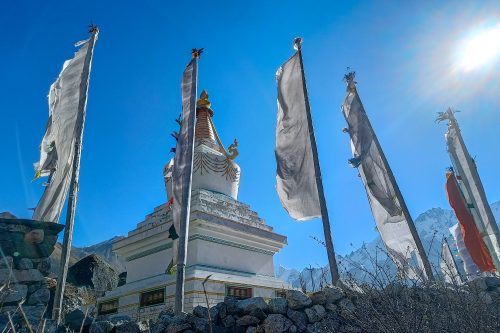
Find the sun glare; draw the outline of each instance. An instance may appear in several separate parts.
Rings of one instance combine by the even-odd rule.
[[[459,65],[465,71],[471,71],[494,60],[500,53],[500,24],[496,25],[496,26],[480,30],[464,41],[461,48]]]

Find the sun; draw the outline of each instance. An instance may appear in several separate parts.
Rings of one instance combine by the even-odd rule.
[[[472,71],[495,60],[500,54],[500,23],[495,26],[479,30],[462,42],[459,53],[459,67],[465,71]]]

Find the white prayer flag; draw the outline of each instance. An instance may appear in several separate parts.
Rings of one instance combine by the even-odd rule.
[[[454,259],[446,239],[444,239],[442,243],[442,248],[440,260],[440,266],[443,277],[445,282],[452,284],[456,284],[457,285],[462,284],[462,280]]]
[[[175,230],[181,239],[173,241],[173,258],[171,264],[167,270],[168,274],[172,274],[174,269],[187,255],[187,247],[184,247],[184,253],[178,253],[179,243],[188,237],[187,232],[189,229],[190,205],[190,198],[192,182],[192,175],[196,110],[197,70],[197,58],[193,58],[184,71],[181,84],[182,104],[182,119],[176,147],[173,165],[172,180],[172,190],[173,202],[172,206],[173,220]]]
[[[350,164],[357,169],[365,187],[371,209],[379,232],[387,250],[400,271],[404,272],[406,276],[410,278],[425,277],[421,255],[418,250],[416,242],[402,209],[402,198],[397,195],[395,187],[389,175],[390,168],[386,161],[382,151],[377,144],[373,130],[358,94],[352,77],[348,81],[348,92],[342,110],[348,125],[347,131],[350,135],[353,158],[349,160]]]
[[[60,214],[65,202],[72,175],[73,161],[75,150],[75,141],[82,133],[86,107],[93,50],[98,33],[94,32],[88,40],[77,43],[80,48],[72,59],[65,61],[63,68],[56,81],[51,85],[48,98],[49,106],[49,118],[46,130],[40,148],[40,160],[35,165],[36,172],[35,178],[42,176],[49,176],[48,184],[33,214],[33,219],[43,221],[58,222]]]
[[[292,218],[301,221],[321,217],[321,213],[311,144],[306,111],[306,103],[304,91],[304,82],[298,51],[277,71],[278,103],[275,152],[277,163],[277,192],[283,206]]]

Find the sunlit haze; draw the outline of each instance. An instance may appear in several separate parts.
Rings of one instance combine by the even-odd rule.
[[[497,59],[500,53],[500,23],[495,26],[481,29],[464,40],[461,47],[460,56],[460,67],[466,71],[470,71]]]

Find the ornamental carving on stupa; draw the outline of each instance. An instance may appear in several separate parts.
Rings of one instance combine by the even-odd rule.
[[[226,149],[220,139],[213,123],[212,119],[214,112],[211,107],[211,103],[207,92],[203,90],[196,104],[195,146],[193,160],[193,189],[203,189],[227,195],[237,200],[240,177],[240,167],[233,161],[238,155],[238,141],[235,139],[233,143]],[[171,173],[173,166],[173,159],[165,166],[164,173],[166,186],[170,198],[171,190]]]

